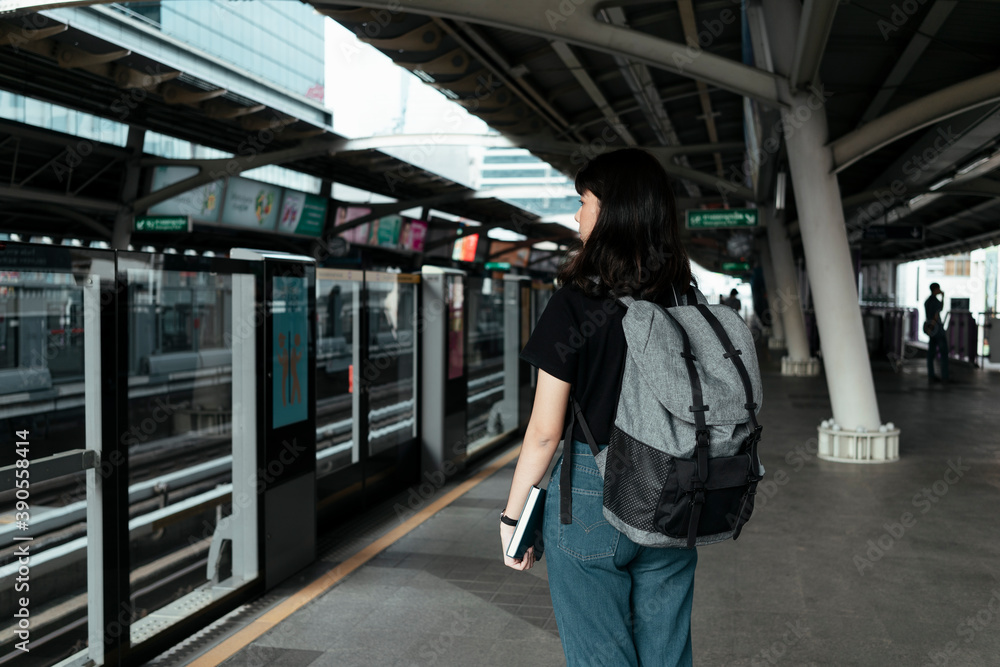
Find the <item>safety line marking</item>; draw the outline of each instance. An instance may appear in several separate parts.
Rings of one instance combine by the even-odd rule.
[[[517,447],[496,460],[389,532],[350,557],[342,563],[310,583],[227,639],[190,663],[191,667],[215,667],[271,629],[307,603],[323,594],[337,583],[416,528],[457,499],[508,464],[518,456],[521,447]]]

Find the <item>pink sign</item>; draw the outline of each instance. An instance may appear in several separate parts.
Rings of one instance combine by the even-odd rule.
[[[335,223],[335,227],[343,225],[353,220],[370,214],[372,209],[364,207],[338,207],[336,212]],[[368,241],[369,223],[365,222],[360,225],[347,230],[339,234],[343,238],[351,243],[358,244],[366,244]]]

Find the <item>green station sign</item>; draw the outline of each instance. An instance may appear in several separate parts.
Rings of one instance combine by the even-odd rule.
[[[191,228],[190,216],[137,216],[134,220],[134,231],[139,232],[190,232]]]
[[[744,272],[749,271],[750,267],[748,262],[722,262],[722,271],[740,272]]]
[[[758,210],[754,208],[740,208],[738,209],[711,209],[705,210],[699,209],[686,211],[686,229],[692,229],[750,228],[759,226]]]
[[[508,262],[485,262],[485,270],[490,270],[505,271],[511,269],[511,264]]]

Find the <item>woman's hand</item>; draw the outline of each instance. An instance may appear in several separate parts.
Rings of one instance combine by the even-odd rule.
[[[501,548],[505,565],[516,570],[526,570],[531,568],[534,564],[535,560],[533,547],[529,547],[521,559],[514,559],[507,556],[506,553],[507,547],[510,543],[515,531],[516,527],[500,523]]]

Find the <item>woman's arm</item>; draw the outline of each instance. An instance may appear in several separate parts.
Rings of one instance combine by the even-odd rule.
[[[513,519],[518,519],[531,486],[540,484],[552,460],[563,434],[563,423],[570,392],[570,385],[539,369],[533,407],[514,474],[506,506],[506,515]],[[523,570],[531,567],[534,562],[533,548],[523,558],[517,561],[504,555],[505,564],[515,569]],[[501,523],[502,550],[505,551],[515,528]]]

